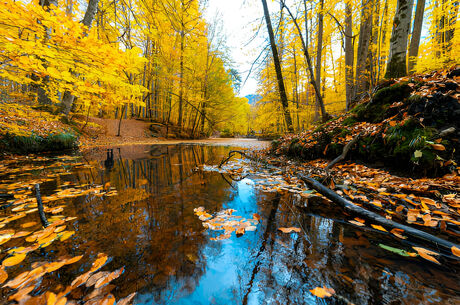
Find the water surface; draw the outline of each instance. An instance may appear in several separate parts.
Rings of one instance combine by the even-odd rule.
[[[95,149],[85,153],[81,160],[89,166],[65,166],[31,170],[2,176],[3,181],[30,179],[58,172],[58,177],[41,185],[44,195],[51,194],[58,188],[64,188],[69,185],[96,184],[116,188],[118,195],[109,197],[89,195],[65,200],[64,215],[78,217],[71,224],[76,233],[68,240],[31,253],[23,263],[9,270],[12,278],[33,262],[53,259],[65,255],[85,255],[79,264],[60,269],[45,277],[36,293],[68,285],[75,277],[88,269],[98,253],[104,252],[112,259],[102,270],[114,270],[124,266],[125,272],[112,283],[111,291],[118,299],[136,291],[135,304],[368,304],[460,304],[458,265],[452,267],[438,266],[419,258],[403,257],[380,248],[379,244],[401,247],[397,240],[382,234],[357,228],[343,221],[342,211],[321,200],[306,201],[297,195],[288,193],[270,193],[256,189],[250,176],[236,182],[226,174],[202,171],[200,165],[216,165],[229,153],[231,146],[180,145],[126,146],[113,149],[113,161],[109,158],[105,149]],[[228,208],[236,209],[235,215],[252,218],[253,213],[258,213],[262,219],[256,230],[237,237],[233,234],[230,239],[219,241],[209,240],[220,233],[206,230],[193,210],[201,205],[212,214]],[[332,287],[336,292],[334,297],[321,300],[312,295],[308,290],[323,286]],[[302,227],[301,233],[283,234],[278,227]],[[72,295],[76,299],[88,293],[89,288],[81,288]],[[37,215],[31,214],[16,222],[21,223],[38,219]],[[8,290],[2,289],[2,297],[5,303]],[[39,163],[34,161],[20,163],[24,166]],[[10,242],[2,246],[9,248],[16,244]],[[308,206],[300,209],[296,206]]]

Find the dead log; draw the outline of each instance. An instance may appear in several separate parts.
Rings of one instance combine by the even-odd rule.
[[[441,249],[448,253],[452,254],[452,247],[460,248],[460,246],[449,241],[445,240],[423,231],[398,223],[354,204],[340,196],[314,179],[302,174],[298,174],[299,178],[310,187],[314,189],[327,198],[347,211],[360,217],[380,225],[389,231],[395,228],[403,230],[405,235],[409,236],[417,240],[431,244],[437,249]]]

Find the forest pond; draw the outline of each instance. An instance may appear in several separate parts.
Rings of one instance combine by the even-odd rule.
[[[61,214],[67,217],[66,230],[76,231],[68,239],[55,242],[30,252],[21,263],[7,268],[8,281],[46,261],[56,261],[59,257],[84,255],[79,261],[47,273],[28,294],[35,296],[50,290],[57,294],[83,273],[89,270],[100,252],[106,254],[108,259],[101,271],[111,271],[124,267],[120,275],[96,293],[103,295],[110,293],[118,300],[135,292],[134,304],[318,304],[460,304],[460,279],[458,266],[438,266],[420,258],[404,257],[381,246],[401,247],[401,243],[385,234],[358,228],[344,221],[341,211],[320,200],[308,200],[288,192],[269,192],[257,188],[251,176],[240,179],[216,172],[202,170],[201,165],[217,165],[233,147],[225,146],[176,144],[172,145],[144,145],[113,147],[113,161],[105,148],[96,149],[71,157],[41,157],[9,159],[1,162],[1,194],[15,194],[13,199],[7,196],[0,198],[2,220],[9,219],[1,230],[39,230],[40,226],[37,212],[24,213],[15,208],[34,195],[26,187],[40,181],[42,196],[48,200],[47,216],[57,220]],[[260,214],[260,222],[255,229],[237,237],[234,232],[229,239],[213,240],[220,232],[207,230],[194,211],[200,206],[213,215],[223,210],[234,209],[233,215],[248,219]],[[88,194],[55,198],[57,193],[70,188],[89,188],[101,185],[106,195]],[[95,288],[82,285],[68,293],[68,300],[87,300]],[[24,237],[10,239],[1,245],[1,259],[5,259],[8,250],[25,245]],[[324,286],[335,289],[334,295],[321,301],[309,291]],[[17,291],[3,286],[0,290],[1,303],[9,303],[8,298]],[[302,232],[282,233],[279,227],[299,227]],[[10,218],[13,213],[22,213],[20,218]]]

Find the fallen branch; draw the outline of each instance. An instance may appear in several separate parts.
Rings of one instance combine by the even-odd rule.
[[[44,212],[44,209],[41,197],[39,184],[35,184],[35,190],[37,202],[38,211],[41,222],[43,226],[43,227],[47,228],[49,224],[47,220],[46,216]]]
[[[219,168],[221,168],[223,164],[224,164],[230,160],[234,155],[238,153],[243,156],[251,160],[255,160],[253,158],[249,156],[245,153],[241,151],[233,150],[229,152],[228,157],[222,160],[218,167]]]
[[[447,252],[452,253],[452,247],[460,248],[460,246],[449,241],[440,238],[423,231],[411,227],[395,222],[368,210],[354,204],[340,196],[336,193],[315,180],[302,174],[298,174],[297,176],[309,186],[317,191],[333,202],[349,212],[380,225],[389,231],[394,228],[403,230],[405,234],[418,240],[422,240],[431,244],[437,248],[441,248]]]
[[[344,146],[342,153],[342,154],[337,157],[332,161],[328,164],[324,170],[328,173],[331,168],[337,163],[343,160],[347,156],[348,152],[353,145],[357,142],[362,134],[363,133],[360,133],[348,143]]]

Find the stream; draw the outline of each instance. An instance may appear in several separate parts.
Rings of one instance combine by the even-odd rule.
[[[66,225],[76,233],[68,239],[31,252],[20,264],[6,268],[11,280],[36,262],[54,260],[58,257],[84,255],[80,261],[47,274],[37,285],[31,295],[57,290],[70,284],[75,277],[88,270],[99,253],[104,252],[110,259],[102,269],[110,271],[124,267],[123,274],[110,283],[110,292],[118,299],[137,291],[133,304],[460,304],[460,278],[458,266],[439,266],[419,258],[405,257],[386,250],[379,245],[394,247],[400,246],[397,240],[384,234],[363,230],[342,220],[340,209],[334,208],[322,200],[309,201],[289,192],[269,192],[256,188],[251,175],[237,182],[226,174],[200,170],[201,165],[216,165],[235,147],[220,145],[188,144],[168,145],[136,145],[113,148],[113,161],[105,148],[95,148],[77,156],[72,160],[45,158],[23,158],[14,162],[1,162],[1,189],[5,189],[9,184],[49,177],[40,187],[44,198],[70,186],[101,185],[118,193],[112,196],[97,196],[90,194],[53,201],[51,206],[64,205],[63,215],[76,218]],[[256,213],[262,218],[254,230],[237,237],[234,232],[228,240],[210,240],[222,233],[207,230],[193,211],[200,206],[212,214],[227,209],[234,209],[233,214],[248,219]],[[10,222],[2,229],[18,229],[22,224],[39,220],[37,213],[27,213],[24,217]],[[335,289],[335,295],[321,300],[310,293],[311,289],[324,286]],[[83,286],[69,294],[68,299],[82,300],[93,289]],[[12,239],[0,246],[2,260],[7,249],[22,246],[23,240]],[[7,199],[0,199],[0,216],[5,217],[13,213]],[[15,290],[0,287],[1,304],[9,304],[8,298]],[[302,232],[282,233],[279,227],[300,227]],[[77,167],[71,162],[79,162]],[[20,167],[20,171],[11,170]]]

